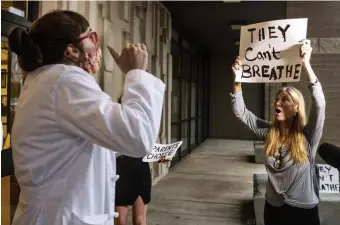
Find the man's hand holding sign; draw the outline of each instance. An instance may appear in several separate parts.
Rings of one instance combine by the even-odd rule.
[[[236,74],[236,82],[261,83],[265,83],[296,82],[300,81],[300,77],[302,66],[302,64],[299,52],[299,48],[302,40],[306,39],[307,19],[288,19],[282,20],[272,21],[245,26],[241,28],[240,48],[239,50],[242,63],[242,72]]]

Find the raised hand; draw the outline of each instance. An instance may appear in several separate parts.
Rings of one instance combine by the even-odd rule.
[[[232,66],[233,80],[234,78],[233,87],[233,93],[236,93],[241,90],[241,83],[239,82],[235,82],[237,72],[238,73],[242,73],[242,64],[241,60],[239,56],[237,56],[235,61],[233,65]]]
[[[303,65],[307,72],[308,76],[310,82],[313,83],[317,82],[318,80],[311,66],[310,61],[312,50],[311,44],[310,40],[304,40],[300,49],[300,54],[303,59]]]
[[[232,68],[234,79],[236,78],[236,74],[241,72],[242,70],[242,64],[241,60],[239,56],[237,56],[235,61],[233,65],[232,64]]]
[[[309,40],[304,40],[302,45],[300,49],[300,53],[302,58],[303,58],[303,62],[304,64],[309,63],[310,63],[311,54],[312,52],[311,41]]]
[[[148,53],[145,44],[141,44],[137,43],[139,44],[129,44],[123,49],[121,54],[117,53],[112,47],[108,46],[108,49],[111,55],[123,73],[127,73],[131,70],[136,69],[146,70],[148,63]]]

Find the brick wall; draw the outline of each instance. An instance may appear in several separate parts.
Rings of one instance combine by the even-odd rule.
[[[322,141],[325,141],[340,145],[340,37],[340,2],[323,2],[287,2],[287,18],[308,18],[308,26],[307,37],[313,40],[313,51],[311,63],[314,70],[319,79],[322,84],[326,100],[326,116],[324,132]],[[305,97],[307,113],[310,106],[310,99],[307,87],[307,77],[304,72],[302,75],[302,82],[294,85],[302,91]]]

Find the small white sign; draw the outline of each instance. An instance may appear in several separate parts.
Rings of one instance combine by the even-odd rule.
[[[144,162],[157,162],[162,159],[169,160],[171,160],[176,153],[177,149],[178,150],[182,143],[182,141],[181,141],[170,144],[155,144],[153,147],[153,148],[152,152],[145,156],[143,159]]]
[[[325,164],[318,164],[319,172],[319,178],[320,182],[319,191],[321,193],[338,193],[340,192],[339,175],[339,171],[335,168],[329,165]]]
[[[239,54],[243,65],[243,72],[236,74],[236,82],[257,83],[299,82],[302,68],[302,58],[300,55],[300,48],[303,40],[306,39],[307,25],[308,18],[304,18],[302,19],[288,19],[264,22],[240,27],[241,28]]]

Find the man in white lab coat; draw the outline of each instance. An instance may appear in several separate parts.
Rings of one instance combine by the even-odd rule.
[[[117,64],[126,75],[122,104],[114,103],[110,97],[102,91],[91,74],[96,72],[100,67],[101,55],[97,33],[90,30],[87,20],[79,14],[69,11],[54,11],[45,15],[33,24],[29,32],[16,27],[10,34],[9,43],[11,50],[18,55],[21,68],[28,73],[20,95],[12,131],[12,145],[15,174],[21,189],[18,205],[12,225],[112,225],[114,221],[115,183],[116,179],[114,152],[134,157],[143,157],[151,150],[159,131],[165,86],[162,81],[145,71],[148,57],[145,46],[139,44],[127,46],[120,55],[111,48],[109,49]]]

